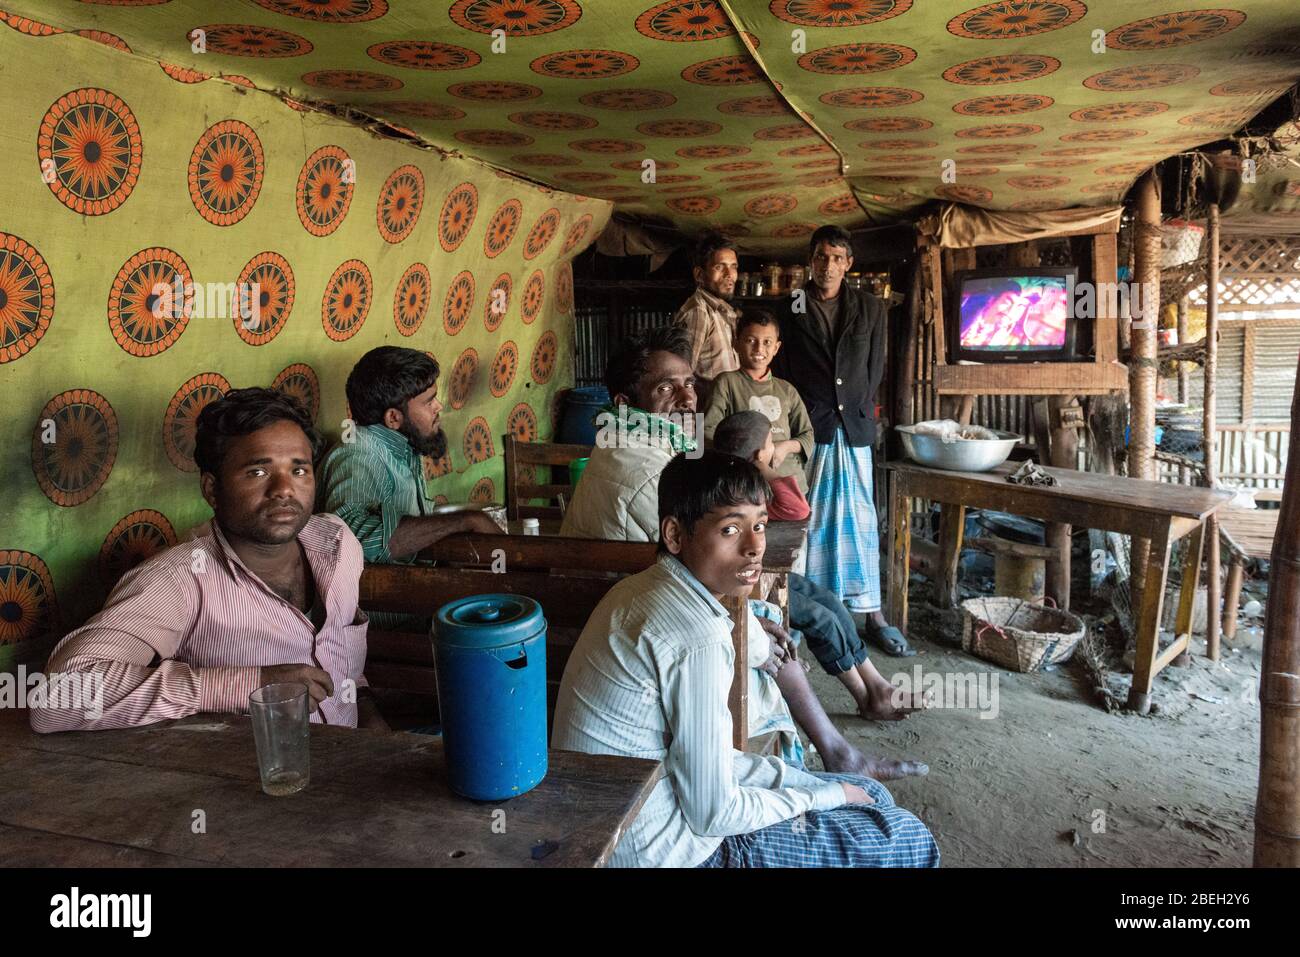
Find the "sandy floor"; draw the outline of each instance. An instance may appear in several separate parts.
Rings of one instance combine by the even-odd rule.
[[[890,784],[899,804],[917,813],[933,830],[947,866],[1249,866],[1258,768],[1259,718],[1256,696],[1261,656],[1256,647],[1226,645],[1220,664],[1205,659],[1201,642],[1188,668],[1167,668],[1157,679],[1151,716],[1106,712],[1096,701],[1081,670],[1072,662],[1048,674],[1026,675],[1002,671],[947,644],[926,641],[920,628],[912,629],[916,658],[896,659],[873,652],[873,660],[887,678],[920,665],[924,672],[986,673],[997,676],[997,717],[981,717],[979,709],[930,711],[893,724],[863,721],[855,715],[852,699],[836,680],[815,667],[809,675],[828,712],[848,738],[868,753],[920,759],[931,765],[928,777]],[[931,619],[928,634],[944,627]]]

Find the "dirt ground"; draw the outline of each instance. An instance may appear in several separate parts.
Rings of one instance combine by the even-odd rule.
[[[935,709],[896,723],[867,722],[856,716],[851,697],[838,682],[815,666],[809,675],[828,712],[849,740],[868,753],[923,760],[931,766],[929,776],[889,784],[899,804],[915,812],[934,832],[946,866],[1096,866],[1239,867],[1250,866],[1259,751],[1258,683],[1260,670],[1258,629],[1245,628],[1235,644],[1224,643],[1220,663],[1203,657],[1204,642],[1194,636],[1191,666],[1165,669],[1156,679],[1151,716],[1105,711],[1083,670],[1074,660],[1048,673],[1026,675],[1007,671],[961,652],[953,617],[942,619],[921,609],[913,621],[911,640],[919,655],[903,660],[872,651],[872,660],[888,679],[898,672],[985,673],[997,677],[997,711]],[[1127,689],[1127,672],[1111,681],[1114,690]]]

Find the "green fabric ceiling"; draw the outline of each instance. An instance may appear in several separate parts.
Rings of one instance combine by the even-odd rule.
[[[1138,173],[1162,158],[1231,133],[1300,77],[1300,40],[1296,0],[1250,0],[1215,9],[1162,0],[1006,0],[982,5],[936,0],[591,0],[246,0],[2,0],[11,28],[73,30],[167,64],[168,76],[185,83],[223,75],[303,101],[322,100],[360,108],[445,149],[458,150],[557,188],[615,200],[627,212],[671,220],[689,232],[719,225],[753,251],[798,247],[816,224],[896,217],[935,197],[997,209],[1042,209],[1117,203]],[[1271,182],[1267,210],[1294,210],[1300,170],[1292,166]],[[190,35],[201,28],[206,49],[195,53]],[[653,183],[643,173],[647,158],[655,163]]]

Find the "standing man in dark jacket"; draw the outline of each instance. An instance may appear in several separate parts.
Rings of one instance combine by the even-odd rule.
[[[815,231],[810,242],[811,280],[803,297],[792,296],[789,309],[782,314],[781,336],[784,346],[773,363],[774,374],[795,384],[806,406],[814,428],[815,448],[810,466],[809,497],[812,510],[807,559],[807,578],[836,594],[852,612],[864,614],[866,638],[896,657],[914,654],[898,629],[889,625],[881,614],[879,533],[874,499],[872,445],[876,438],[875,396],[883,377],[887,315],[882,300],[846,286],[843,281],[853,262],[850,236],[842,227],[827,225]]]

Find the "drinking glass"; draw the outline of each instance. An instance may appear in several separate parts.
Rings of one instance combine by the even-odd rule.
[[[251,693],[249,699],[260,774],[263,791],[269,796],[285,796],[303,790],[309,783],[309,699],[306,685],[298,682],[268,684]]]

